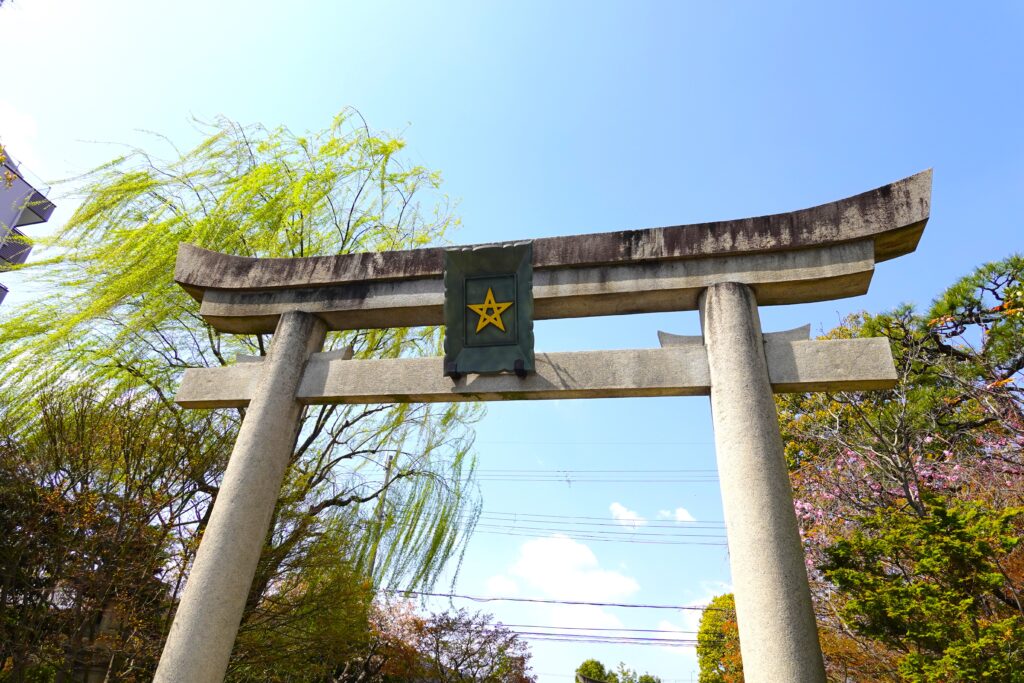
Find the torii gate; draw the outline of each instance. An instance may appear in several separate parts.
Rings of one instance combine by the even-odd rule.
[[[762,335],[757,306],[832,300],[866,293],[875,264],[914,251],[930,214],[931,170],[856,196],[800,211],[747,219],[662,228],[539,239],[533,242],[533,317],[545,319],[700,309],[703,336],[683,337],[659,333],[662,349],[537,354],[533,373],[447,376],[442,357],[351,361],[346,353],[320,353],[326,331],[442,324],[444,302],[444,248],[285,259],[250,259],[180,245],[174,279],[201,303],[200,315],[222,333],[275,333],[266,359],[227,367],[186,370],[176,401],[188,409],[249,406],[154,678],[161,683],[215,683],[222,681],[298,428],[302,407],[311,404],[710,395],[745,678],[753,683],[826,681],[773,393],[891,388],[897,379],[886,339],[809,340],[809,326],[788,332]]]

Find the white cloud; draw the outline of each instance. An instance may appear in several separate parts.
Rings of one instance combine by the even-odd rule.
[[[549,615],[550,625],[565,628],[619,629],[624,627],[622,621],[614,615],[607,612],[602,607],[585,605],[559,605],[551,608]]]
[[[519,557],[504,573],[493,576],[486,583],[489,595],[509,595],[509,589],[518,591],[521,585],[530,595],[564,601],[617,602],[638,591],[639,586],[635,579],[617,571],[602,568],[598,559],[589,547],[564,535],[559,535],[527,541],[521,545]],[[622,628],[623,624],[617,616],[596,605],[534,604],[539,621],[530,623],[547,623],[552,626],[590,628]]]
[[[497,596],[508,596],[517,594],[519,591],[519,585],[512,579],[503,575],[496,575],[489,578],[485,583],[485,587],[488,595]]]
[[[519,557],[509,568],[504,578],[509,580],[518,579],[524,584],[545,596],[558,599],[600,602],[616,600],[632,594],[639,590],[639,586],[633,578],[616,571],[602,569],[597,558],[588,546],[560,534],[545,538],[528,541],[522,544]]]
[[[658,516],[659,519],[673,519],[679,522],[693,522],[697,521],[689,511],[682,507],[677,507],[674,511],[668,510],[663,510],[659,511]]]
[[[646,524],[646,519],[634,511],[629,509],[617,502],[613,502],[609,508],[614,519],[619,523],[625,526],[637,527]]]

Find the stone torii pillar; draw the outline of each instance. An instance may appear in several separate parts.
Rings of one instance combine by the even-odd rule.
[[[260,363],[256,381],[256,398],[250,402],[220,487],[218,495],[182,595],[154,680],[160,683],[223,680],[231,652],[283,480],[297,438],[302,407],[294,398],[309,356],[322,348],[326,330],[324,323],[311,314],[295,311],[281,315],[267,358]]]
[[[809,340],[809,328],[763,335],[757,306],[828,300],[866,293],[875,263],[913,252],[929,217],[931,175],[929,171],[844,200],[785,214],[705,224],[534,240],[532,288],[535,319],[700,309],[703,336],[687,337],[659,333],[662,349],[535,354],[535,371],[523,377],[507,374],[446,377],[443,357],[354,361],[336,352],[318,353],[326,330],[442,324],[444,303],[444,249],[432,249],[289,259],[248,259],[181,245],[174,279],[201,303],[200,315],[223,333],[275,333],[267,359],[219,368],[189,369],[175,401],[190,408],[249,407],[220,492],[161,658],[156,680],[213,683],[222,681],[304,404],[434,402],[647,396],[710,396],[745,676],[752,683],[806,683],[826,680],[772,393],[892,388],[897,378],[886,339]]]
[[[743,659],[757,667],[744,666],[745,678],[752,681],[825,681],[825,675],[792,494],[754,294],[748,286],[738,283],[723,283],[710,286],[701,297],[702,326],[709,366],[715,443],[729,549],[732,580]]]

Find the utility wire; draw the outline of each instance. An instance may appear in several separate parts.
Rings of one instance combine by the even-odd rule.
[[[714,441],[597,441],[571,441],[537,440],[530,441],[520,440],[478,440],[474,443],[481,444],[526,445],[560,445],[565,446],[582,445],[639,446],[682,445],[714,445]]]
[[[596,602],[548,599],[506,597],[472,596],[463,594],[445,593],[437,593],[420,591],[382,588],[381,591],[404,595],[414,595],[424,597],[435,597],[456,598],[485,603],[500,601],[545,604],[578,605],[652,609],[702,611],[727,611],[719,608],[713,608],[706,605],[681,606],[677,605],[629,603]]]
[[[718,542],[676,541],[654,540],[603,537],[574,534],[570,538],[577,540],[584,540],[598,542],[609,542],[633,544],[662,545],[694,545],[726,547],[726,541]],[[500,531],[478,530],[473,533],[493,535],[499,535],[532,538],[544,538],[549,537],[550,533],[520,533],[513,531]]]
[[[608,516],[592,516],[566,515],[513,511],[481,510],[480,517],[504,517],[513,518],[509,521],[519,520],[545,522],[551,519],[553,523],[562,524],[589,524],[592,520],[595,525],[628,526],[624,521],[617,521]],[[687,528],[708,525],[724,528],[724,520],[706,520],[684,521],[669,519],[656,519],[644,520],[643,525],[650,526],[656,526],[665,525],[669,528],[674,528],[678,525],[683,525]],[[395,505],[391,510],[398,511],[405,510],[407,506]],[[568,520],[563,522],[554,520]],[[638,526],[642,525],[637,521]],[[629,525],[633,525],[630,520]]]
[[[620,469],[587,469],[565,468],[555,468],[551,471],[566,472],[613,472],[617,473],[638,471],[647,472],[718,472],[717,468],[682,468],[660,469],[648,469],[638,470],[634,468]],[[475,471],[498,472],[532,472],[539,471],[535,468],[480,468]]]
[[[508,515],[524,517],[537,517],[572,520],[596,520],[608,522],[609,518],[605,517],[566,515],[516,512],[494,511],[485,510],[481,514],[500,515]],[[724,521],[718,520],[702,520],[700,523],[724,525]],[[694,524],[694,522],[675,522],[675,520],[658,520],[666,522],[673,522],[681,524]]]
[[[475,531],[489,530],[494,531],[510,531],[537,536],[546,536],[552,534],[558,534],[574,537],[620,538],[624,540],[640,540],[654,537],[678,539],[687,538],[703,538],[726,539],[724,530],[720,527],[705,527],[701,526],[688,528],[668,527],[652,527],[655,531],[645,531],[648,527],[641,525],[607,525],[613,528],[573,528],[562,523],[524,520],[518,522],[514,520],[504,519],[481,518],[474,527]],[[393,520],[384,525],[388,528],[409,527],[411,523]]]
[[[511,629],[517,628],[532,629],[549,629],[573,631],[607,631],[637,633],[696,634],[696,631],[690,631],[667,629],[643,629],[621,628],[578,627],[554,626],[519,624],[502,624],[502,626]]]
[[[727,545],[723,527],[718,523],[674,523],[628,524],[609,521],[604,517],[602,522],[574,522],[572,517],[556,516],[549,520],[544,516],[519,513],[499,513],[505,517],[492,517],[493,513],[482,513],[474,528],[474,533],[532,538],[546,538],[556,534],[582,541],[587,541],[659,545],[698,545],[722,547]],[[409,523],[392,519],[385,525],[389,528],[409,528]]]
[[[629,530],[618,531],[562,529],[553,527],[527,527],[503,524],[497,525],[484,522],[476,525],[473,530],[473,534],[498,535],[531,538],[549,538],[554,535],[560,535],[574,540],[634,544],[669,545],[696,545],[726,547],[726,537],[722,534],[651,534],[635,533]],[[413,525],[403,522],[391,522],[387,527],[391,529],[406,529]],[[720,540],[691,540],[695,538],[718,539]],[[664,538],[650,538],[659,536]]]
[[[554,476],[536,477],[485,477],[475,477],[477,482],[493,482],[530,483],[534,482],[567,484],[569,485],[587,483],[606,483],[619,485],[624,484],[701,484],[718,482],[718,478],[662,478],[648,479],[617,477],[610,478],[590,477]]]
[[[507,530],[518,531],[524,533],[534,531],[552,533],[564,533],[568,535],[583,534],[598,536],[634,538],[648,538],[652,537],[669,538],[725,538],[724,533],[689,533],[685,532],[673,533],[654,531],[641,531],[637,529],[625,528],[618,530],[594,529],[566,529],[550,526],[531,526],[527,524],[511,524],[507,523],[497,524],[483,519],[477,524],[476,529]],[[708,529],[699,529],[696,531],[711,531]]]
[[[640,637],[605,637],[599,636],[589,637],[579,637],[567,634],[561,635],[537,634],[526,632],[514,632],[518,635],[521,635],[532,641],[571,642],[579,643],[610,644],[657,645],[672,647],[692,647],[698,644],[696,639],[650,638]]]
[[[574,521],[574,519],[592,519],[583,517],[577,518],[514,513],[490,513],[485,511],[480,514],[480,519],[486,519],[493,522],[537,524],[548,524],[564,526],[611,527],[622,529],[636,528],[689,530],[694,529],[724,529],[724,523],[712,521],[681,521],[661,519],[647,520],[629,520],[613,521],[601,517],[602,521]]]

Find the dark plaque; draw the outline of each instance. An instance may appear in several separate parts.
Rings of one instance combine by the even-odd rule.
[[[467,373],[490,373],[513,372],[522,377],[534,370],[533,306],[532,287],[532,242],[509,245],[447,250],[445,257],[445,306],[444,375],[457,379]]]

